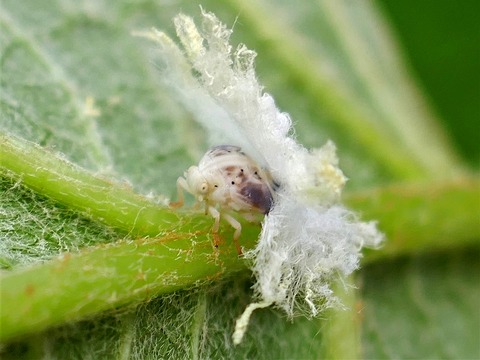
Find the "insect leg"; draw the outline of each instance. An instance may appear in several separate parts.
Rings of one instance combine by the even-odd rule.
[[[242,255],[242,251],[238,240],[240,236],[242,227],[240,223],[234,218],[228,214],[224,214],[223,216],[224,218],[235,230],[233,238],[234,242],[235,245],[239,256]]]
[[[183,206],[184,202],[184,197],[183,190],[190,192],[189,187],[184,177],[179,177],[177,180],[177,185],[178,201],[170,203],[170,207],[175,208],[177,208]]]
[[[215,222],[212,230],[214,239],[214,245],[217,249],[219,245],[219,239],[218,234],[220,219],[220,213],[215,207],[211,206],[209,206],[208,209],[208,211],[210,214],[215,220]]]

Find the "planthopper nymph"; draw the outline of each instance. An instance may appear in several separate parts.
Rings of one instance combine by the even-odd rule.
[[[170,205],[174,207],[181,207],[184,202],[183,190],[193,194],[197,202],[205,204],[205,213],[210,215],[216,220],[213,227],[214,245],[218,248],[218,233],[220,217],[226,220],[235,230],[233,238],[238,254],[242,253],[238,240],[241,233],[241,224],[230,214],[236,212],[252,222],[258,214],[268,214],[273,205],[274,199],[274,191],[278,186],[273,180],[268,170],[260,167],[255,161],[244,153],[239,146],[227,145],[220,145],[212,148],[204,155],[197,166],[192,166],[184,173],[184,177],[179,177],[177,181],[178,201]]]

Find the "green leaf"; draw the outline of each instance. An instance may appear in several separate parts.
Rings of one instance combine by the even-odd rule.
[[[119,241],[114,244],[92,247],[77,254],[66,253],[56,259],[2,276],[0,320],[2,324],[1,342],[19,335],[41,330],[66,321],[80,318],[129,303],[148,300],[154,294],[160,294],[203,283],[210,278],[225,277],[245,268],[247,264],[238,257],[235,251],[223,249],[219,252],[212,249],[207,217],[190,213],[179,213],[134,194],[122,185],[100,179],[29,142],[2,135],[0,145],[0,155],[3,159],[2,166],[6,176],[22,178],[22,183],[71,209],[79,210],[118,230],[118,238],[123,233],[138,240]],[[467,246],[473,237],[480,237],[480,225],[477,218],[480,182],[464,180],[444,184],[428,189],[424,186],[392,187],[349,195],[347,201],[368,216],[379,220],[389,240],[384,249],[367,254],[370,261],[426,248],[449,249],[459,245],[459,240]],[[5,239],[3,263],[8,265],[14,257],[20,258],[25,248],[15,249],[18,241],[12,236]],[[246,248],[252,247],[259,234],[259,225],[244,223],[242,233]],[[14,208],[22,194],[6,178],[2,185],[8,189],[2,201]],[[351,313],[345,312],[339,321],[330,320],[334,340],[339,328],[343,330]],[[17,228],[21,213],[14,219],[6,219],[4,227]],[[57,209],[57,214],[50,217],[48,221],[62,220],[62,212]],[[353,295],[346,292],[344,300],[346,307]],[[428,205],[418,209],[417,201],[427,201]],[[418,211],[430,214],[430,219],[421,218]],[[23,189],[24,196],[32,201],[33,196]],[[39,209],[45,209],[49,204],[44,200]],[[221,232],[231,237],[232,228]],[[388,209],[390,203],[396,204],[395,209]],[[395,224],[403,224],[399,230]],[[73,233],[72,228],[63,231]]]
[[[6,358],[284,358],[357,357],[380,358],[425,357],[478,358],[479,284],[470,274],[478,274],[479,206],[479,180],[465,172],[444,131],[428,109],[405,68],[387,24],[372,3],[340,1],[302,2],[206,1],[203,6],[234,28],[234,39],[258,51],[257,73],[282,109],[292,114],[299,140],[309,146],[320,146],[330,137],[338,144],[342,167],[350,179],[345,200],[369,219],[377,219],[389,238],[383,250],[366,253],[366,267],[355,281],[361,292],[336,284],[347,310],[323,314],[321,319],[296,318],[291,324],[274,308],[255,313],[243,344],[234,349],[230,339],[235,320],[250,301],[250,275],[229,241],[232,231],[225,225],[218,258],[211,246],[210,219],[191,210],[174,212],[164,206],[164,196],[174,196],[176,178],[205,151],[203,132],[169,92],[152,63],[151,45],[130,35],[153,26],[173,34],[171,18],[181,11],[198,18],[199,7],[191,2],[164,4],[156,1],[71,3],[62,1],[3,1],[0,7],[1,84],[0,93],[0,253],[1,275],[0,338],[5,342],[0,353]],[[259,226],[244,224],[241,243],[251,247],[259,233]],[[470,255],[462,250],[467,245],[474,249]]]
[[[478,246],[467,251],[451,251],[441,254],[432,254],[399,259],[388,264],[380,263],[367,267],[363,273],[363,315],[365,319],[364,334],[365,358],[433,358],[466,359],[479,357],[479,332],[478,321],[480,314],[478,303],[480,296],[478,284],[480,270],[478,261],[480,254]]]

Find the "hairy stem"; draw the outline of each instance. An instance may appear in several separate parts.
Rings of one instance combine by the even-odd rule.
[[[238,256],[230,240],[234,231],[227,226],[221,228],[220,233],[226,242],[221,244],[218,252],[213,250],[210,232],[213,221],[205,215],[188,212],[174,212],[137,194],[122,184],[109,182],[73,165],[57,155],[29,142],[3,135],[0,144],[0,173],[23,181],[24,185],[69,207],[84,212],[94,219],[123,230],[137,240],[122,240],[114,244],[87,249],[77,254],[69,253],[45,263],[1,274],[0,320],[2,326],[1,341],[34,332],[62,322],[87,316],[127,303],[144,301],[156,295],[195,285],[246,268],[246,264]],[[428,249],[443,249],[476,244],[480,238],[480,225],[478,221],[480,190],[480,179],[471,177],[437,183],[402,184],[364,192],[347,194],[346,202],[359,211],[364,218],[378,220],[380,228],[386,233],[388,240],[382,250],[367,252],[364,260],[368,262],[391,256]],[[253,247],[260,231],[259,225],[243,223],[241,242],[247,248]],[[333,326],[343,326],[341,322]]]
[[[376,220],[380,229],[386,234],[387,240],[382,248],[375,251],[367,250],[365,255],[364,262],[368,262],[421,251],[444,250],[472,245],[480,245],[480,223],[477,218],[480,211],[480,179],[476,177],[463,177],[456,179],[431,183],[399,184],[373,190],[349,194],[345,199],[347,204],[353,208],[358,210],[362,218]]]
[[[1,277],[1,299],[0,320],[2,329],[0,337],[0,341],[5,341],[17,336],[35,332],[66,321],[83,318],[127,303],[142,302],[164,293],[200,284],[207,281],[245,268],[244,261],[237,256],[233,248],[224,245],[220,251],[214,251],[208,238],[197,239],[191,234],[176,233],[169,236],[131,241],[121,241],[117,243],[85,250],[78,254],[67,253],[48,262],[6,274]]]

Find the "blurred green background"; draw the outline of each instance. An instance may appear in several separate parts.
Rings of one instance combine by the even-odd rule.
[[[417,76],[417,82],[425,91],[433,107],[448,130],[458,149],[471,165],[478,169],[480,165],[480,1],[472,0],[455,1],[451,0],[378,0],[378,4],[384,9],[385,14],[391,21],[391,25],[404,49],[406,59],[411,65],[412,74]]]
[[[8,131],[64,153],[72,161],[91,170],[114,169],[117,175],[130,180],[136,190],[174,195],[175,180],[192,162],[193,137],[186,138],[192,123],[191,114],[181,108],[158,84],[158,72],[149,72],[148,45],[128,35],[131,31],[155,26],[173,35],[172,16],[182,11],[199,19],[197,2],[149,0],[137,1],[13,1],[1,2],[0,19],[6,30],[0,31],[0,41],[10,52],[4,54],[1,78],[5,110],[0,122]],[[364,267],[359,273],[362,305],[364,309],[364,352],[367,358],[478,358],[479,280],[478,250],[464,249],[461,240],[458,247],[440,253],[435,248],[428,254],[414,254],[393,260],[387,259]],[[479,170],[480,95],[479,26],[480,1],[349,0],[341,3],[341,9],[358,6],[361,15],[355,18],[360,25],[366,25],[369,3],[382,8],[387,25],[397,37],[413,73],[464,159]],[[307,44],[319,44],[324,36],[326,52],[314,52],[316,59],[338,61],[342,80],[354,80],[335,85],[359,85],[341,47],[328,36],[334,25],[322,18],[326,1],[265,1],[268,11],[261,15],[240,11],[242,0],[221,2],[204,0],[205,9],[216,13],[229,26],[235,24],[234,43],[243,42],[258,51],[257,66],[259,79],[274,96],[281,109],[292,114],[299,139],[307,146],[320,146],[329,136],[335,140],[341,153],[342,168],[348,169],[350,189],[370,188],[398,179],[375,165],[385,165],[364,145],[356,145],[357,133],[336,131],[343,125],[329,126],[323,103],[314,91],[304,89],[312,81],[310,77],[301,78],[280,59],[286,69],[275,67],[285,37],[293,49],[297,38],[283,32],[273,39],[262,36],[252,24],[285,26],[280,30],[292,32]],[[173,350],[178,357],[190,348],[190,332],[186,330],[199,304],[206,307],[208,335],[204,354],[231,354],[225,334],[249,300],[249,281],[236,279],[209,289],[182,292],[141,305],[135,312],[109,314],[74,325],[70,324],[27,338],[16,346],[21,351],[53,349],[62,355],[76,353],[82,359],[90,350],[94,357],[128,347],[142,358],[156,358],[154,354]],[[108,241],[109,232],[79,226],[84,219],[74,221],[59,208],[34,194],[24,195],[15,189],[11,203],[8,211],[33,225],[29,228],[20,222],[19,240],[14,251],[24,244],[23,261],[39,261],[59,252]],[[316,359],[324,324],[300,318],[293,324],[285,321],[282,314],[268,310],[254,317],[247,344],[236,358],[272,358],[287,351],[299,357],[302,351]],[[92,130],[90,118],[82,113],[85,97],[92,97],[103,113]],[[422,201],[412,209],[412,215],[424,219],[432,214],[423,212]],[[406,117],[401,114],[394,120],[403,125]],[[377,124],[384,126],[383,117],[377,116]],[[394,225],[401,229],[401,218]],[[390,149],[399,153],[395,143]]]

